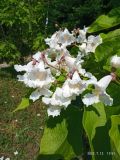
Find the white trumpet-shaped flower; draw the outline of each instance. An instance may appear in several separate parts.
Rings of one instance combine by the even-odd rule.
[[[68,78],[65,82],[62,88],[63,90],[63,96],[67,98],[67,97],[71,97],[71,99],[73,99],[80,94],[86,89],[86,86],[83,80],[82,81],[77,71],[75,71],[72,77],[72,79]]]
[[[15,70],[18,72],[27,71],[25,72],[30,72],[32,70],[33,66],[33,62],[32,61],[30,62],[26,65],[21,66],[23,65],[14,65]]]
[[[91,92],[93,93],[89,93],[84,96],[82,100],[85,105],[87,106],[91,105],[95,103],[102,102],[106,105],[111,106],[113,103],[113,99],[106,93],[106,89],[111,81],[112,80],[112,76],[111,75],[107,75],[109,76],[106,76],[101,79],[97,82],[94,83],[95,89]]]
[[[69,55],[67,56],[66,54],[65,58],[65,62],[69,70],[69,71],[76,70],[81,74],[83,74],[81,75],[85,74],[85,69],[82,69],[82,65],[81,65],[84,61],[83,59],[82,61],[82,56],[80,52],[79,52],[76,58],[73,57]]]
[[[86,55],[91,52],[93,52],[94,53],[96,48],[98,48],[96,47],[102,43],[102,38],[99,36],[91,36],[93,35],[89,36],[86,42],[82,43],[83,44],[79,46],[79,49]]]
[[[49,98],[43,97],[42,100],[45,104],[53,106],[63,106],[67,107],[71,102],[71,99],[69,98],[67,98],[63,96],[63,92],[62,88],[58,88],[60,87],[56,88],[56,90],[52,96],[53,97]]]
[[[45,88],[39,88],[37,89],[31,93],[30,97],[29,97],[32,101],[33,99],[33,102],[39,99],[41,95],[42,96],[50,97],[51,96],[53,92],[52,93],[49,89]]]
[[[32,88],[36,88],[36,90],[30,95],[30,99],[32,99],[34,101],[38,99],[39,99],[39,97],[43,95],[48,97],[51,96],[52,92],[49,89],[51,85],[52,81],[53,83],[55,79],[52,75],[50,69],[45,69],[45,65],[43,61],[42,62],[42,58],[40,61],[33,65],[33,64],[28,65],[28,64],[25,66],[15,66],[15,69],[18,71],[25,71],[27,72],[23,75],[18,75],[17,78],[18,76],[18,81],[24,82],[25,85]],[[39,53],[38,53],[33,57],[36,58],[38,61],[39,59]]]
[[[55,32],[51,37],[52,38],[46,38],[45,41],[47,45],[50,45],[48,46],[52,49],[58,49],[56,50],[60,49],[60,47],[58,43],[58,37],[60,30],[59,32]]]
[[[61,34],[59,34],[58,41],[58,43],[64,46],[72,45],[70,44],[74,42],[75,42],[75,36],[74,38],[73,34],[72,34],[68,31],[69,30],[65,28],[64,31],[61,32]]]
[[[18,75],[17,78],[18,76],[18,81],[20,81],[24,82],[26,86],[33,88],[39,88],[37,87],[41,88],[46,87],[50,85],[50,83],[54,82],[54,77],[52,77],[50,70],[51,69],[47,69],[40,71],[36,69],[36,70],[31,71],[33,72],[27,72],[23,75]]]
[[[68,107],[68,106],[71,102],[73,100],[80,94],[84,91],[86,87],[85,83],[81,80],[78,73],[76,71],[73,75],[72,79],[68,78],[63,85],[63,87],[61,88],[56,88],[56,90],[52,96],[51,98],[43,97],[42,100],[46,105],[49,105],[48,111],[48,115],[52,115],[53,117],[59,115],[62,108],[64,108]]]
[[[88,28],[84,27],[84,29],[83,30],[79,29],[79,34],[77,38],[76,39],[77,43],[81,43],[86,42],[86,35]]]
[[[54,116],[58,116],[60,113],[61,109],[65,107],[66,108],[71,102],[71,98],[67,98],[63,96],[63,92],[62,88],[60,88],[58,87],[54,93],[51,98],[43,97],[42,99],[43,103],[46,103],[44,104],[49,105],[49,107],[47,111],[48,111],[48,116],[50,116],[50,115],[54,117]]]
[[[38,51],[37,53],[32,56],[33,58],[34,59],[39,62],[42,56],[42,53]]]
[[[32,70],[39,69],[41,70],[44,69],[44,63],[42,59],[42,53],[41,52],[37,52],[37,53],[33,55],[33,60],[31,61],[26,65],[14,65],[15,70],[18,72],[26,71],[27,72],[31,72]]]
[[[71,56],[65,56],[65,62],[68,67],[68,68],[72,69],[74,67],[75,61],[76,59]]]
[[[89,72],[85,72],[84,77],[88,78],[89,79],[85,81],[85,83],[88,87],[89,84],[93,84],[97,83],[97,78],[93,75],[91,75],[93,74]]]
[[[87,44],[86,52],[93,52],[94,53],[97,46],[101,44],[102,42],[102,38],[99,36],[92,36],[92,35],[88,37]]]
[[[50,48],[58,50],[64,49],[64,48],[74,42],[75,42],[75,37],[71,34],[70,33],[67,29],[64,29],[64,31],[60,30],[60,31],[54,33],[51,37],[52,38],[47,38],[45,39],[46,45],[47,43],[50,47]]]
[[[47,96],[51,96],[52,92],[49,89],[52,82],[54,82],[54,77],[52,77],[50,70],[51,69],[46,69],[43,71],[36,70],[31,72],[30,72],[23,74],[25,75],[20,75],[18,76],[18,80],[24,82],[26,85],[27,86],[34,88],[38,88],[30,95],[30,99],[32,99],[34,101],[38,99],[39,99],[39,97],[43,95],[49,97]]]
[[[111,62],[111,66],[116,68],[120,68],[120,56],[114,55],[116,56],[112,56],[111,59],[110,64]]]

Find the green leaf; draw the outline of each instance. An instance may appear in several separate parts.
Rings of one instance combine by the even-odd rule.
[[[111,128],[109,132],[109,135],[113,144],[113,147],[115,147],[114,151],[117,151],[116,155],[117,153],[117,156],[119,156],[118,160],[119,158],[120,160],[120,115],[114,115],[112,116],[111,117]]]
[[[5,48],[6,44],[4,42],[0,42],[0,50],[3,50]]]
[[[65,77],[64,75],[60,75],[57,79],[57,81],[62,82],[64,82],[66,78]]]
[[[112,156],[111,152],[112,154],[111,145],[110,138],[108,134],[110,127],[110,121],[106,121],[108,122],[104,125],[106,126],[101,126],[96,128],[96,133],[92,141],[92,146],[94,149],[94,153],[96,154],[92,157],[95,157],[92,159],[98,160],[102,160],[102,159],[106,160],[110,159],[108,160],[112,160]],[[103,152],[102,153],[102,154],[99,153]]]
[[[54,128],[50,128],[46,127],[44,133],[41,143],[41,154],[57,154],[55,153],[59,154],[59,153],[66,157],[68,159],[69,159],[74,156],[74,153],[72,149],[72,146],[70,146],[67,140],[68,131],[67,128],[67,124],[65,120],[64,120],[59,124],[57,124]],[[67,155],[65,154],[70,153]],[[48,144],[49,142],[49,146]]]
[[[85,131],[86,129],[86,133],[87,133],[90,140],[91,142],[93,138],[94,138],[95,134],[95,129],[100,126],[104,126],[106,122],[106,116],[104,108],[104,105],[101,103],[97,103],[99,104],[95,104],[89,108],[85,108],[84,114],[83,117],[83,124]]]
[[[77,56],[79,49],[78,47],[74,46],[70,49],[70,51],[71,55],[76,56]]]
[[[85,130],[88,137],[91,150],[91,151],[95,151],[95,147],[94,149],[93,144],[92,142],[95,136],[96,132],[96,130],[98,127],[105,126],[107,119],[106,121],[106,116],[104,106],[102,103],[99,103],[95,104],[92,106],[88,108],[85,108],[83,116],[83,126]],[[93,154],[93,160],[95,159],[95,157]],[[102,148],[101,149],[102,151]]]
[[[118,106],[120,105],[120,99],[118,95],[119,95],[120,91],[120,84],[116,84],[115,82],[112,82],[109,86],[107,90],[108,94],[111,95],[112,99],[113,97],[113,107]]]
[[[29,99],[27,98],[22,98],[22,100],[20,104],[18,106],[13,112],[15,112],[19,110],[22,110],[28,107],[29,105]]]
[[[117,30],[112,31],[107,34],[102,34],[102,38],[104,44],[104,42],[109,42],[115,40],[116,38],[120,38],[120,29],[115,29]]]
[[[101,15],[101,16],[97,18],[95,22],[92,24],[88,30],[88,33],[96,32],[99,31],[112,27],[117,24],[120,24],[117,22],[116,24],[116,18],[112,18],[106,15]]]
[[[110,11],[108,15],[102,15],[98,17],[95,21],[95,23],[94,21],[88,30],[88,33],[91,33],[100,31],[106,29],[116,26],[119,24],[120,24],[120,7],[116,8]]]
[[[118,95],[119,95],[120,91],[120,85],[116,84],[112,82],[109,86],[107,90],[107,92],[113,99],[113,106],[106,106],[105,109],[107,119],[110,119],[112,115],[116,115],[120,114],[120,99]]]
[[[106,59],[107,61],[107,58],[115,54],[116,54],[116,53],[120,47],[120,42],[119,44],[120,38],[120,29],[117,29],[117,30],[109,32],[109,33],[105,35],[104,33],[103,43],[98,46],[95,51],[95,55],[96,61],[101,61]]]
[[[82,111],[81,112],[77,106],[75,109],[75,106],[71,106],[66,109],[67,110],[62,111],[61,115],[57,117],[54,118],[50,117],[49,118],[47,122],[47,124],[44,130],[44,133],[41,141],[40,148],[40,156],[37,158],[40,160],[56,160],[60,158],[62,159],[69,160],[73,158],[77,155],[80,155],[82,152]]]

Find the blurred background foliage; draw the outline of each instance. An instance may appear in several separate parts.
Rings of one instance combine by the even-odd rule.
[[[46,47],[44,42],[44,38],[52,34],[56,30],[61,27],[66,27],[70,30],[78,27],[83,28],[84,25],[87,26],[91,24],[99,15],[108,13],[112,9],[120,6],[120,0],[18,0],[2,0],[0,3],[0,62],[6,61],[9,63],[24,62],[25,58],[31,55],[38,50],[42,50]]]

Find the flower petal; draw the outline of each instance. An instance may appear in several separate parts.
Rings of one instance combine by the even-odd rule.
[[[108,86],[112,79],[112,76],[110,75],[108,75],[104,77],[97,82],[97,86],[103,90],[105,90]]]
[[[37,89],[33,92],[32,93],[30,96],[30,99],[34,101],[33,102],[40,98],[40,96],[42,96],[43,95],[48,97],[51,96],[52,92],[49,90],[45,88],[41,88],[43,89]]]
[[[39,99],[41,95],[40,91],[38,89],[33,92],[32,93],[29,98],[32,100],[33,100],[33,102]]]
[[[39,61],[41,56],[41,52],[38,51],[37,53],[32,56],[34,60],[35,59],[37,61]]]
[[[59,116],[61,111],[61,108],[55,107],[49,107],[47,110],[48,116],[53,116],[51,117]]]
[[[99,96],[100,101],[102,101],[105,105],[110,106],[114,105],[113,104],[113,99],[109,96],[111,95],[109,95],[105,92]]]
[[[18,72],[26,71],[27,72],[31,71],[33,67],[32,62],[33,61],[30,62],[26,65],[21,66],[23,65],[14,65],[15,70]]]
[[[42,100],[42,102],[46,104],[47,105],[49,105],[51,100],[51,98],[49,98],[43,97]]]
[[[116,55],[114,56],[112,56],[111,59],[110,63],[112,67],[119,68],[120,68],[120,57]]]
[[[96,96],[98,95],[88,93],[88,94],[85,95],[82,100],[85,105],[87,106],[91,105],[95,103],[98,103],[99,101],[99,96]]]

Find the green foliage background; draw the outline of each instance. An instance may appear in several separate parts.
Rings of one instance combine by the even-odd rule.
[[[72,29],[75,27],[79,27],[83,28],[84,25],[89,26],[100,14],[105,14],[113,8],[120,6],[120,1],[118,0],[62,0],[8,0],[2,0],[0,3],[0,31],[1,29],[0,36],[0,61],[15,62],[19,60],[24,61],[24,57],[32,54],[38,50],[42,50],[46,47],[44,43],[44,38],[51,34],[60,27],[67,27],[68,29]],[[46,25],[46,19],[48,16],[48,25]],[[58,28],[54,26],[57,24]]]

